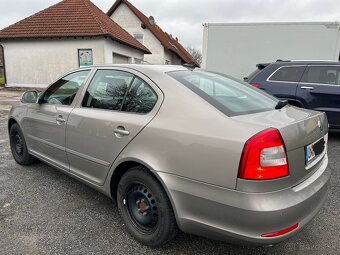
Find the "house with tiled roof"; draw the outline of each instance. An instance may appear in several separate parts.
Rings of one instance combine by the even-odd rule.
[[[6,86],[39,86],[44,87],[64,73],[80,66],[85,66],[95,64],[130,63],[141,63],[145,54],[150,54],[149,49],[142,44],[115,22],[111,19],[89,0],[64,0],[52,6],[14,24],[0,31],[0,50],[3,54],[6,82]]]
[[[144,62],[152,64],[182,64],[187,63],[193,60],[192,56],[184,48],[179,41],[177,37],[174,37],[161,29],[154,21],[153,17],[148,17],[145,15],[127,0],[116,0],[107,13],[108,16],[128,32],[136,39],[151,51],[152,54],[144,56]]]

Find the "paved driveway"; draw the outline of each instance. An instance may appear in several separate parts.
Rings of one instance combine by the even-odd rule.
[[[181,234],[172,242],[163,247],[152,249],[141,245],[132,239],[126,232],[116,206],[110,199],[92,189],[43,163],[38,163],[28,167],[23,167],[15,163],[10,153],[7,130],[7,116],[10,105],[18,103],[19,94],[15,92],[6,92],[0,89],[0,254],[164,254],[308,254],[340,254],[340,134],[334,133],[330,134],[329,150],[330,166],[333,170],[328,201],[316,218],[301,232],[290,240],[272,247],[242,247],[189,235]]]

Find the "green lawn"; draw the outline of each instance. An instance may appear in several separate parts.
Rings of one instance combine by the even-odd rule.
[[[0,77],[0,86],[3,86],[5,82],[4,76],[2,74]]]

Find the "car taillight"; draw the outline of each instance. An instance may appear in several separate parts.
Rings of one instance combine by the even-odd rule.
[[[254,136],[247,141],[243,150],[243,151],[239,167],[239,173],[238,177],[243,179],[254,180],[267,180],[279,178],[284,177],[289,175],[289,171],[287,158],[285,146],[282,138],[278,130],[273,128],[270,128],[259,133]]]
[[[259,88],[260,86],[260,84],[256,83],[251,83],[250,85],[254,87]]]

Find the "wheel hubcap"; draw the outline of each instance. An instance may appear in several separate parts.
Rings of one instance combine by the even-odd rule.
[[[128,210],[130,217],[134,223],[138,228],[144,232],[149,232],[157,225],[158,219],[158,211],[156,201],[153,195],[149,189],[143,185],[139,184],[133,184],[129,189],[127,193],[126,200],[126,206]]]

